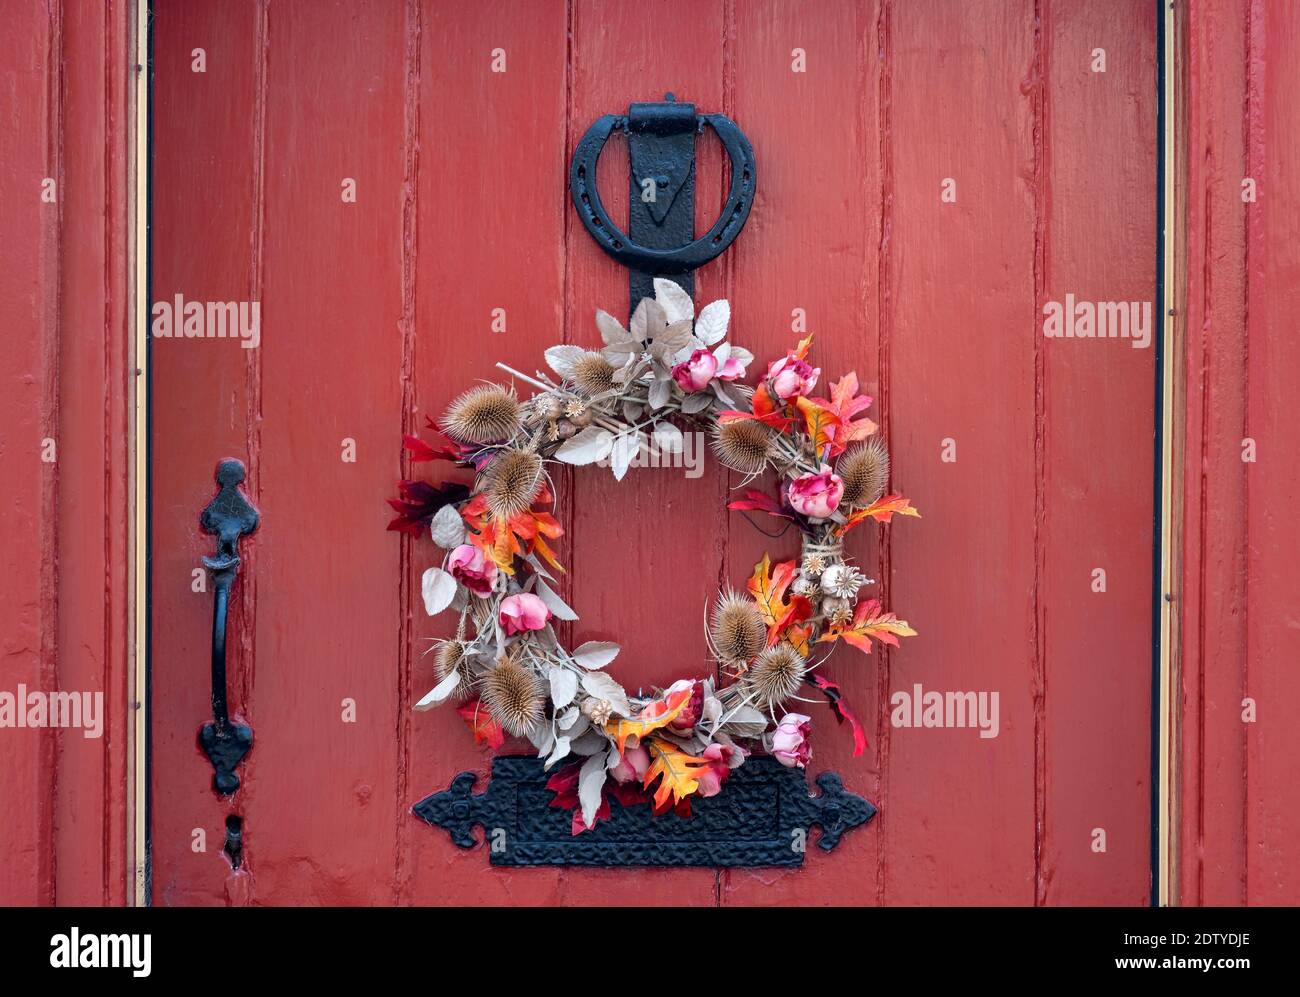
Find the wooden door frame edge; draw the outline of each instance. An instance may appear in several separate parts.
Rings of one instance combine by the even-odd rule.
[[[149,523],[150,501],[149,447],[150,383],[148,334],[149,266],[151,48],[151,0],[135,0],[131,18],[134,77],[130,98],[134,134],[130,149],[134,227],[130,249],[132,256],[134,336],[133,340],[134,384],[131,412],[132,517],[130,545],[133,619],[128,660],[130,693],[127,698],[128,763],[127,816],[130,825],[126,835],[127,903],[133,906],[146,906],[150,903],[149,738]]]
[[[1159,530],[1156,537],[1158,581],[1156,592],[1153,704],[1153,903],[1162,906],[1178,906],[1179,866],[1181,685],[1180,681],[1185,448],[1186,362],[1185,311],[1187,260],[1186,217],[1187,178],[1186,117],[1186,6],[1173,0],[1157,0],[1160,6],[1162,71],[1160,100],[1162,108],[1159,234],[1162,300],[1159,412]]]

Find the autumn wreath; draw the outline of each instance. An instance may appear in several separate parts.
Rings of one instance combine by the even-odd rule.
[[[529,738],[550,770],[555,805],[572,809],[575,835],[609,816],[609,798],[689,815],[691,795],[714,796],[752,750],[765,750],[787,766],[804,766],[810,758],[810,717],[787,709],[805,687],[818,688],[853,732],[856,756],[863,751],[866,736],[836,686],[818,668],[840,640],[869,653],[873,639],[893,645],[915,631],[859,591],[873,583],[844,557],[844,535],[864,521],[919,514],[904,497],[885,494],[890,463],[852,372],[829,387],[829,397],[814,396],[822,372],[808,361],[811,336],[772,364],[754,389],[742,383],[753,354],[727,341],[730,307],[723,299],[695,313],[691,297],[671,281],[658,279],[625,328],[606,312],[595,316],[604,347],[554,346],[544,354],[552,373],[530,377],[498,364],[537,392],[526,400],[499,384],[477,385],[456,398],[437,425],[446,439],[435,446],[413,436],[404,439],[414,461],[448,461],[474,470],[473,483],[401,481],[391,529],[431,537],[446,555],[422,574],[422,596],[430,616],[452,609],[459,617],[454,637],[434,642],[437,685],[414,706],[418,711],[452,700],[478,740],[499,749],[507,734]],[[551,545],[564,532],[554,516],[548,461],[580,465],[607,462],[620,481],[643,447],[670,454],[682,447],[682,426],[707,431],[721,463],[745,476],[730,509],[759,511],[790,521],[803,536],[800,557],[775,564],[765,555],[742,592],[722,590],[707,616],[706,639],[721,678],[684,678],[649,696],[631,695],[607,670],[621,648],[615,643],[591,641],[567,650],[556,637],[551,621],[578,618],[557,592],[555,575],[564,571]],[[781,483],[772,493],[747,487],[771,468]]]

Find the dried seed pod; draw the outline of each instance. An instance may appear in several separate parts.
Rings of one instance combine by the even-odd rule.
[[[603,727],[609,720],[612,715],[613,707],[609,701],[592,697],[587,697],[582,702],[580,708],[581,713],[596,727]]]
[[[447,678],[453,671],[457,671],[459,675],[458,683],[449,698],[458,702],[467,698],[472,691],[473,681],[464,652],[465,644],[458,640],[447,640],[440,645],[435,656],[435,673],[439,683]]]
[[[766,465],[770,453],[772,433],[768,427],[753,419],[717,425],[714,434],[713,447],[721,462],[729,468],[748,475],[760,473]]]
[[[883,495],[889,478],[890,461],[883,444],[878,438],[872,438],[868,442],[849,448],[840,458],[836,465],[836,472],[844,482],[843,502],[846,506],[859,508],[868,506]]]
[[[500,659],[485,675],[482,682],[483,699],[492,717],[507,733],[522,737],[544,717],[544,697],[541,683],[533,672],[509,656]]]
[[[571,379],[578,389],[589,396],[601,394],[612,389],[614,385],[614,375],[616,368],[602,354],[595,352],[588,352],[583,354],[574,361],[571,368]]]
[[[788,642],[783,641],[761,652],[743,678],[748,692],[752,692],[755,706],[765,712],[774,712],[782,702],[797,693],[803,682],[807,669],[806,659]]]
[[[467,443],[482,444],[509,439],[519,429],[523,414],[521,403],[513,392],[493,383],[473,387],[456,398],[443,415],[440,425],[449,436]]]
[[[760,653],[766,645],[766,628],[760,616],[756,602],[728,588],[720,597],[713,610],[710,623],[710,631],[714,647],[720,659],[725,662],[748,662]]]
[[[494,456],[488,465],[483,476],[483,492],[486,497],[490,512],[499,519],[508,519],[528,509],[540,489],[543,479],[543,463],[541,457],[532,450],[512,449],[503,449]]]
[[[858,569],[843,563],[830,566],[821,575],[820,584],[821,590],[831,596],[846,599],[852,599],[856,597],[858,591],[866,581],[865,577]]]

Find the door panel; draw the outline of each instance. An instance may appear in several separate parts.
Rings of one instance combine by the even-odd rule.
[[[261,301],[261,346],[211,339],[154,340],[154,897],[164,903],[593,903],[633,892],[642,903],[1142,903],[1146,897],[1153,352],[1119,341],[1045,340],[1040,332],[1042,305],[1058,298],[1153,299],[1154,29],[1151,4],[853,2],[520,0],[488,3],[157,0],[153,297]],[[871,748],[859,759],[819,705],[814,772],[832,768],[881,808],[880,817],[798,871],[494,869],[409,815],[410,804],[467,768],[486,775],[489,762],[453,711],[410,712],[431,681],[428,639],[448,632],[422,613],[417,581],[432,552],[384,530],[394,480],[428,473],[405,463],[398,443],[499,360],[531,373],[550,344],[596,342],[593,309],[626,310],[627,273],[601,254],[574,217],[565,190],[569,152],[593,119],[667,92],[736,118],[756,147],[759,194],[748,226],[733,248],[697,274],[697,301],[730,297],[738,338],[763,361],[790,347],[795,309],[802,309],[826,373],[857,369],[894,456],[894,482],[926,516],[853,541],[886,601],[921,632],[900,652],[837,656],[830,669],[869,726]],[[643,686],[709,667],[699,632],[701,608],[720,580],[741,584],[764,549],[785,549],[724,508],[731,479],[710,460],[699,478],[643,468],[619,485],[597,468],[557,473],[566,597],[582,616],[562,637],[620,640],[619,678]],[[232,620],[231,697],[256,734],[234,801],[217,800],[194,736],[206,713],[211,594],[191,591],[191,573],[211,541],[196,530],[218,457],[243,457],[263,526],[247,541]],[[1000,734],[892,727],[890,697],[913,688],[999,692]],[[700,139],[697,229],[709,225],[725,195],[726,169],[715,139]],[[626,145],[612,140],[600,167],[601,190],[617,221],[626,218]],[[243,867],[236,873],[220,853],[225,818],[243,818]],[[1089,71],[1094,48],[1107,48],[1107,73]],[[193,48],[206,49],[206,73],[191,72]],[[1107,570],[1107,592],[1090,589],[1096,567]],[[940,200],[945,178],[956,180],[956,203]],[[1107,851],[1092,851],[1094,828],[1107,830]],[[506,333],[490,331],[495,308],[505,309]]]

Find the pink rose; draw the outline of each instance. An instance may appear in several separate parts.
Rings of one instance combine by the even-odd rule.
[[[641,783],[650,765],[650,757],[645,747],[637,746],[624,749],[619,762],[614,768],[609,770],[609,775],[617,782],[621,784],[632,782]]]
[[[734,357],[729,357],[718,370],[717,378],[726,381],[734,381],[745,376],[747,364]]]
[[[842,479],[831,471],[830,465],[822,464],[818,473],[805,473],[796,478],[789,486],[789,503],[796,511],[806,516],[819,519],[826,519],[835,511],[842,497],[844,488]]]
[[[731,770],[740,766],[748,752],[738,746],[724,744],[715,742],[709,745],[701,756],[709,761],[709,767],[696,777],[699,785],[698,793],[703,797],[712,797],[719,793]]]
[[[453,550],[448,562],[448,569],[454,578],[479,597],[487,597],[491,595],[497,579],[498,571],[497,564],[485,556],[482,551],[470,544],[462,544]]]
[[[522,632],[541,630],[553,615],[537,595],[530,593],[518,593],[502,600],[499,613],[499,621],[509,637]]]
[[[771,385],[772,392],[783,401],[808,393],[814,388],[820,375],[820,368],[813,368],[807,361],[795,358],[792,353],[783,358],[770,364],[766,376]]]
[[[785,767],[804,767],[811,757],[809,738],[811,722],[808,716],[791,712],[783,717],[772,737],[771,753]]]
[[[683,734],[689,734],[700,719],[703,703],[703,688],[701,683],[691,680],[680,680],[669,687],[665,692],[664,698],[667,699],[678,690],[691,689],[691,696],[685,707],[677,717],[668,724],[669,729],[676,733]]]
[[[687,360],[673,367],[672,376],[683,391],[689,393],[699,391],[707,387],[710,381],[718,371],[719,365],[715,356],[708,349],[696,349]]]

